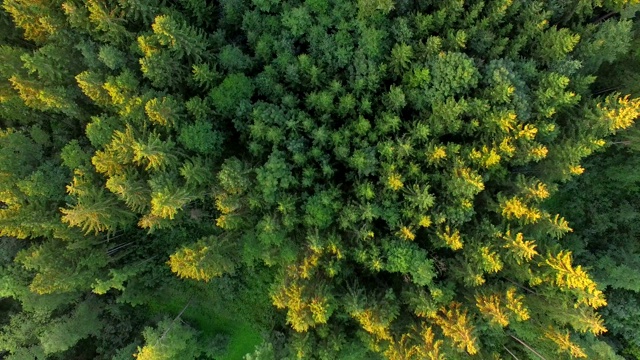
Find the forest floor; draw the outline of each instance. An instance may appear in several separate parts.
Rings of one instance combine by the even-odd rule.
[[[242,359],[245,354],[253,352],[256,346],[262,342],[259,332],[247,322],[230,313],[223,313],[220,305],[215,303],[216,299],[212,299],[204,294],[200,295],[196,293],[174,290],[165,288],[157,294],[153,302],[149,306],[151,316],[164,315],[177,316],[188,303],[189,305],[182,315],[181,318],[200,331],[203,338],[212,339],[219,335],[229,336],[229,341],[226,350],[222,355],[215,360],[235,360]]]

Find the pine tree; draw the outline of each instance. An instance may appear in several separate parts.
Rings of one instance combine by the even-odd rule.
[[[60,8],[56,8],[53,1],[43,1],[45,2],[12,0],[12,1],[3,2],[3,7],[6,12],[10,14],[15,25],[24,30],[24,37],[29,40],[39,43],[43,43],[60,30],[64,28],[65,20]]]
[[[79,227],[86,233],[112,232],[117,229],[126,228],[131,225],[132,215],[129,211],[123,209],[115,197],[106,193],[102,190],[91,186],[87,189],[78,190],[75,186],[68,186],[70,194],[77,195],[77,202],[67,208],[61,208],[62,215],[62,221],[73,227]]]
[[[186,246],[171,256],[168,262],[172,271],[182,278],[187,278],[197,280],[209,281],[214,277],[218,277],[225,274],[234,272],[235,265],[231,259],[232,255],[232,248],[228,243],[228,239],[218,239],[211,236],[201,239],[190,246]]]
[[[173,152],[174,143],[169,140],[163,141],[158,134],[152,133],[145,142],[136,142],[132,144],[133,156],[133,163],[145,166],[145,170],[164,170],[175,166],[177,159]]]
[[[167,319],[159,322],[156,328],[146,327],[143,333],[145,344],[143,347],[139,347],[134,357],[140,360],[150,360],[191,359],[196,359],[200,352],[196,345],[196,332],[190,327],[179,321],[180,313],[177,318],[172,321]]]
[[[159,217],[165,219],[172,219],[190,202],[196,199],[198,196],[192,193],[186,188],[178,188],[174,185],[170,184],[167,180],[161,178],[158,182],[151,185],[151,208],[150,215]]]
[[[279,2],[226,0],[213,5],[201,0],[64,1],[5,0],[0,19],[0,234],[24,239],[19,251],[8,245],[0,267],[2,312],[9,320],[0,332],[0,348],[14,358],[85,357],[119,357],[176,358],[219,357],[196,341],[211,335],[205,326],[199,335],[179,317],[143,331],[145,345],[125,339],[190,293],[209,302],[206,311],[249,322],[271,334],[262,353],[273,358],[366,359],[525,358],[615,358],[614,352],[638,353],[637,325],[616,313],[632,313],[638,289],[634,243],[618,239],[635,239],[634,191],[638,177],[632,167],[617,167],[596,177],[595,184],[622,183],[616,207],[596,199],[604,185],[558,200],[552,197],[561,183],[591,176],[594,164],[584,160],[614,144],[620,147],[616,162],[635,146],[633,135],[611,141],[607,137],[632,127],[640,108],[629,84],[636,74],[637,6],[630,1],[529,2],[517,0],[393,2],[388,0]],[[124,309],[141,304],[151,312]],[[142,319],[119,321],[138,312]],[[611,346],[595,336],[609,336]],[[88,312],[89,305],[105,313]]]
[[[93,281],[94,276],[101,267],[105,266],[108,260],[105,254],[99,250],[82,249],[82,251],[70,249],[62,244],[60,240],[50,240],[39,246],[35,245],[17,255],[16,262],[20,263],[27,269],[35,271],[36,273],[29,287],[32,292],[39,294],[46,294],[70,292],[84,288]]]
[[[460,349],[465,350],[468,354],[473,355],[477,353],[476,343],[476,339],[473,335],[473,329],[468,323],[466,312],[460,311],[460,304],[455,302],[449,305],[449,309],[445,308],[440,310],[441,314],[435,317],[434,321],[442,330],[444,335],[452,339]]]
[[[59,318],[48,324],[47,328],[39,337],[44,353],[47,355],[63,352],[73,347],[77,342],[90,336],[95,336],[101,331],[103,324],[99,318],[100,310],[96,305],[89,300],[78,305],[71,315],[72,316]]]

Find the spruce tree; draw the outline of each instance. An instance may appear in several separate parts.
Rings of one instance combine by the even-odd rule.
[[[611,145],[635,147],[635,132],[625,132],[640,114],[640,102],[630,81],[637,73],[637,4],[633,1],[467,1],[315,0],[284,2],[271,0],[179,1],[57,1],[5,0],[0,15],[0,235],[12,237],[3,248],[1,304],[9,303],[0,336],[1,349],[10,357],[124,357],[176,359],[218,356],[202,346],[200,334],[178,318],[157,323],[157,314],[166,311],[167,295],[205,298],[270,334],[251,357],[298,359],[616,358],[615,351],[625,355],[639,353],[635,327],[614,314],[632,309],[636,298],[634,247],[619,239],[602,246],[580,231],[591,226],[580,218],[593,218],[599,237],[610,231],[593,211],[575,210],[565,197],[553,198],[559,186],[569,193],[574,179],[587,176],[592,165],[584,160]],[[124,334],[141,333],[145,344],[117,336],[108,314],[137,314],[143,319],[128,322]],[[618,196],[632,197],[636,172],[588,180],[592,183],[617,182],[629,188]],[[634,219],[631,202],[624,210],[603,204],[608,219]],[[619,233],[633,235],[632,220],[624,220]],[[608,344],[597,337],[610,332]],[[123,349],[104,350],[112,342]]]

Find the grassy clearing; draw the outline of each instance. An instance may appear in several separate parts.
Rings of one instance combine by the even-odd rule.
[[[231,313],[225,313],[222,304],[218,304],[215,297],[209,297],[207,292],[201,293],[194,291],[183,291],[171,289],[161,289],[158,293],[153,302],[149,304],[151,315],[158,315],[177,316],[193,295],[193,300],[181,317],[198,329],[206,338],[212,338],[217,334],[227,334],[230,338],[226,353],[215,360],[240,360],[245,354],[253,351],[255,347],[262,341],[260,334],[250,324]]]

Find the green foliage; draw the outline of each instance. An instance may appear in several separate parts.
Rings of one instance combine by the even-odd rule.
[[[248,69],[251,65],[251,59],[244,54],[241,49],[235,46],[227,45],[221,49],[219,56],[219,63],[227,72],[232,73],[241,72]]]
[[[580,36],[576,34],[571,34],[570,30],[565,28],[561,29],[554,27],[552,27],[543,32],[538,47],[539,45],[538,55],[542,61],[549,64],[558,61],[565,59],[568,54],[572,51],[580,39]]]
[[[140,360],[153,360],[196,359],[200,351],[196,346],[196,334],[194,330],[187,325],[182,324],[178,319],[170,320],[166,319],[159,322],[156,328],[146,327],[143,331],[143,336],[145,340],[145,346],[139,347],[134,357]]]
[[[637,129],[626,133],[640,113],[638,90],[638,6],[632,1],[425,0],[416,2],[383,0],[335,1],[223,0],[44,1],[4,0],[0,20],[0,236],[0,284],[0,356],[11,358],[115,358],[180,359],[335,359],[580,358],[608,359],[639,354],[638,325],[630,316],[636,313],[639,273],[635,210]],[[264,333],[264,343],[251,354],[258,332]],[[612,142],[619,146],[586,160]],[[175,319],[157,321],[168,313]]]
[[[199,60],[203,57],[208,44],[206,37],[201,31],[188,25],[184,21],[175,18],[169,15],[160,15],[155,18],[152,28],[158,42],[163,46],[167,47],[180,58],[185,57],[193,58]]]
[[[62,149],[60,155],[65,166],[72,170],[83,166],[87,166],[91,163],[91,159],[90,155],[84,150],[82,148],[77,140],[73,140]]]
[[[233,74],[226,77],[219,86],[211,90],[210,95],[214,111],[218,112],[221,116],[228,118],[232,118],[240,105],[250,99],[254,90],[251,80],[244,75],[240,74]]]
[[[87,300],[71,308],[67,315],[57,317],[42,311],[13,314],[8,323],[0,331],[0,349],[10,354],[8,358],[20,359],[29,356],[43,357],[47,356],[52,357],[62,354],[70,349],[80,341],[99,334],[103,326],[100,316],[101,309],[96,306],[96,302]]]
[[[105,117],[93,117],[91,122],[87,124],[86,129],[86,135],[88,139],[94,147],[99,148],[107,144],[111,139],[114,131],[117,127],[117,120],[113,118]]]
[[[636,275],[640,266],[636,259],[639,251],[638,243],[628,239],[635,239],[639,230],[636,219],[638,215],[635,204],[637,197],[639,176],[638,169],[638,159],[634,150],[620,146],[626,144],[623,140],[620,145],[613,146],[604,153],[598,154],[587,162],[585,174],[574,183],[564,186],[549,202],[550,207],[561,208],[574,228],[574,232],[568,236],[577,255],[582,263],[589,264],[598,283],[605,287],[609,304],[602,313],[608,329],[607,340],[617,349],[619,354],[625,354],[638,346],[638,324],[633,320],[640,289],[640,279]]]
[[[255,351],[253,353],[247,354],[244,356],[243,360],[275,360],[275,357],[272,343],[263,343],[256,347]]]
[[[106,192],[91,187],[86,190],[74,190],[78,195],[77,202],[67,208],[61,208],[62,217],[62,221],[74,227],[80,227],[86,234],[107,231],[113,232],[114,230],[129,227],[132,219],[132,214],[122,208],[116,199]]]
[[[58,353],[69,349],[73,346],[80,340],[92,335],[95,336],[100,332],[103,325],[99,318],[100,311],[96,308],[95,304],[84,302],[79,305],[69,317],[60,318],[48,324],[48,328],[39,338],[45,354]]]
[[[202,121],[197,121],[196,123],[183,126],[178,139],[180,142],[186,149],[194,151],[204,155],[219,155],[223,151],[224,134],[219,131],[212,130],[212,124]]]
[[[163,97],[159,99],[155,98],[150,100],[146,103],[145,108],[147,115],[151,121],[162,126],[176,126],[180,121],[182,113],[182,107],[179,101],[171,97]]]
[[[181,278],[185,278],[208,281],[215,277],[234,272],[235,265],[231,259],[233,258],[233,249],[226,243],[226,239],[220,239],[210,236],[210,237],[201,239],[196,243],[184,247],[170,257],[169,263],[171,270]]]
[[[590,25],[584,35],[589,36],[587,41],[582,42],[583,46],[577,49],[578,54],[584,60],[584,65],[590,69],[596,70],[604,63],[611,63],[625,54],[629,52],[629,48],[632,36],[632,29],[633,23],[629,20],[615,21],[617,20],[607,20],[599,26]]]

